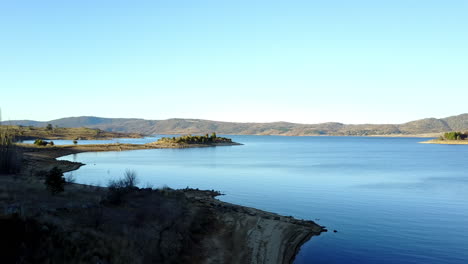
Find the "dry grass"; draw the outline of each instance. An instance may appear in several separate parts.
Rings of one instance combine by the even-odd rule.
[[[77,128],[55,128],[49,129],[41,127],[37,127],[11,126],[1,125],[2,129],[6,129],[10,131],[11,134],[20,139],[47,139],[51,140],[58,139],[79,140],[92,139],[96,139],[127,138],[135,138],[142,137],[142,135],[134,133],[123,133],[109,132],[98,129],[84,128],[85,127]]]

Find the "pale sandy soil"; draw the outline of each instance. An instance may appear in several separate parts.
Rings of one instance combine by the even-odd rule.
[[[468,140],[444,140],[434,139],[432,140],[420,142],[418,143],[429,144],[438,144],[455,145],[468,145]]]

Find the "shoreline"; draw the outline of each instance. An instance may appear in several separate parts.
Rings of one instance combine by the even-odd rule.
[[[446,140],[432,139],[434,140],[430,140],[421,142],[418,143],[425,144],[435,144],[452,145],[468,145],[468,140]]]
[[[443,133],[429,133],[425,134],[393,134],[371,135],[341,135],[337,134],[311,135],[300,135],[278,134],[223,134],[221,135],[232,136],[274,136],[295,137],[373,137],[394,138],[434,138],[438,137]]]
[[[171,227],[164,232],[181,232],[186,235],[178,238],[184,241],[195,235],[197,243],[190,246],[200,248],[197,252],[185,252],[172,255],[190,259],[200,255],[205,257],[196,263],[292,263],[302,245],[312,237],[327,231],[324,227],[310,221],[293,219],[294,218],[221,201],[215,198],[221,193],[213,191],[206,191],[190,189],[173,190],[169,189],[134,189],[128,195],[135,198],[128,198],[132,205],[133,210],[139,210],[148,207],[155,198],[162,205],[167,203],[171,204],[175,201],[178,206],[170,205],[171,210],[186,210],[185,217],[175,218],[177,225],[185,225],[191,222],[202,228],[203,232],[183,228],[179,231],[176,227]],[[36,195],[29,199],[25,197],[20,199],[27,201],[18,209],[24,217],[32,217],[43,225],[50,225],[47,219],[54,217],[56,222],[73,222],[80,215],[85,215],[87,208],[100,208],[110,215],[123,210],[127,207],[109,207],[102,203],[102,197],[110,191],[105,187],[90,186],[79,184],[67,185],[65,193],[42,200]],[[25,176],[37,174],[38,170],[50,169],[55,166],[65,171],[75,170],[85,164],[55,159],[60,156],[85,152],[114,151],[146,149],[212,147],[217,145],[204,145],[176,146],[164,144],[139,145],[129,144],[118,144],[44,147],[24,146],[28,144],[18,144],[23,149],[25,160],[24,169],[22,173],[25,181],[33,181]],[[166,237],[162,236],[159,240],[162,245],[173,245],[172,236]],[[39,191],[44,192],[44,187],[40,178],[33,177]],[[156,216],[143,221],[159,221],[160,216]],[[58,203],[54,201],[53,206],[46,205],[59,198],[65,201]],[[69,227],[60,227],[74,233],[73,225]],[[145,214],[152,214],[152,209],[144,209]],[[111,225],[119,225],[110,218]],[[23,188],[25,183],[16,183]],[[3,208],[12,208],[8,203]],[[81,204],[87,204],[84,210]],[[92,232],[100,232],[92,228]],[[151,229],[144,232],[151,233]],[[75,198],[66,198],[68,195]]]

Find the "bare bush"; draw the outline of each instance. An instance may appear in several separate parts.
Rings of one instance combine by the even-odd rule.
[[[136,171],[127,169],[124,174],[124,177],[116,180],[114,179],[109,180],[108,187],[109,188],[135,188],[138,182]]]
[[[113,204],[119,204],[123,202],[126,194],[132,190],[137,188],[136,186],[138,182],[137,175],[135,171],[127,169],[124,174],[124,177],[116,180],[114,179],[109,180],[108,185],[108,194],[106,198],[107,201]]]

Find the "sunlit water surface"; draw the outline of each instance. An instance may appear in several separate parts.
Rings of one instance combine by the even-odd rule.
[[[230,136],[236,141],[245,145],[210,148],[145,150],[115,152],[81,153],[60,158],[87,164],[73,173],[79,183],[106,185],[109,179],[121,177],[126,169],[136,170],[141,186],[145,186],[183,188],[187,187],[219,190],[227,195],[219,197],[226,201],[305,219],[311,219],[338,233],[329,232],[313,238],[303,246],[296,259],[297,263],[468,263],[468,146],[419,144],[420,138],[312,137],[248,136]],[[117,140],[123,143],[143,143],[154,141],[156,138]],[[65,142],[56,141],[57,145]]]

